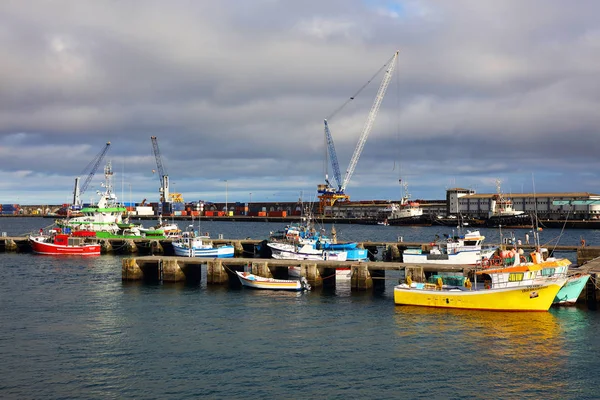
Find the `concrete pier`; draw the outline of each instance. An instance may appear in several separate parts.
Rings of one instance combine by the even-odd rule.
[[[140,237],[135,239],[127,238],[103,238],[99,240],[102,245],[102,252],[106,254],[115,253],[129,254],[135,252],[139,254],[154,254],[169,255],[173,254],[171,243],[173,239],[166,239],[160,240]],[[371,257],[381,251],[385,251],[385,261],[400,261],[403,250],[410,247],[426,247],[432,244],[428,242],[378,242],[362,241],[358,243],[358,247],[368,249]],[[209,239],[215,246],[226,245],[233,245],[235,249],[235,256],[240,257],[257,254],[256,249],[264,240],[246,239]],[[577,254],[577,263],[581,264],[600,255],[600,246],[557,246],[550,249],[555,251],[566,252],[572,252]],[[27,252],[31,250],[27,237],[12,237],[2,236],[0,240],[0,251],[18,251]],[[536,247],[532,245],[521,245],[520,248],[527,252],[533,251]],[[489,244],[488,246],[501,247],[497,244]]]
[[[166,282],[199,281],[202,267],[206,267],[207,284],[214,285],[231,284],[235,285],[239,283],[234,271],[242,271],[246,270],[260,276],[287,279],[289,266],[300,266],[300,273],[314,287],[331,286],[335,285],[335,273],[338,268],[351,269],[351,289],[360,291],[383,288],[386,279],[399,279],[386,277],[386,271],[408,271],[416,282],[425,278],[425,272],[450,271],[468,274],[472,268],[458,265],[433,265],[417,266],[411,264],[380,262],[357,262],[281,260],[269,259],[245,258],[210,259],[181,257],[158,256],[142,256],[122,259],[122,277],[123,281],[138,280],[146,280]]]

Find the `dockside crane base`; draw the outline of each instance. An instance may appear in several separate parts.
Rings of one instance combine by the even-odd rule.
[[[72,209],[80,209],[82,204],[81,198],[86,191],[99,166],[100,165],[110,146],[110,142],[107,142],[103,149],[96,155],[84,169],[81,174],[89,173],[88,174],[82,186],[79,185],[80,181],[80,177],[75,177],[75,185],[73,195]]]
[[[331,132],[328,123],[328,119],[324,119],[324,130],[327,147],[327,153],[330,159],[337,187],[333,187],[330,182],[327,172],[325,172],[325,184],[319,184],[317,188],[319,195],[319,212],[322,216],[326,207],[330,207],[339,201],[349,201],[350,197],[345,192],[347,186],[353,174],[367,139],[373,127],[373,125],[390,82],[396,65],[399,51],[396,51],[393,55],[376,74],[377,75],[385,68],[387,68],[359,139],[344,177],[342,181],[339,165]],[[361,92],[371,80],[361,87],[357,93],[348,100],[339,108],[335,112],[332,116],[338,112]]]

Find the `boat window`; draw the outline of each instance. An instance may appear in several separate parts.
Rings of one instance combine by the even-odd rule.
[[[553,268],[543,268],[542,271],[542,276],[553,276],[555,271],[555,269]]]
[[[509,282],[519,282],[523,280],[524,273],[510,273],[508,279]]]
[[[464,244],[466,246],[473,246],[477,245],[477,241],[467,240],[469,241],[465,241]]]

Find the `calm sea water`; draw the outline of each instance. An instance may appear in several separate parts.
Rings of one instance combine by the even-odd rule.
[[[599,399],[596,374],[600,366],[600,313],[580,307],[553,309],[546,313],[511,313],[443,310],[394,306],[392,289],[397,280],[389,279],[384,292],[353,292],[346,286],[300,294],[206,286],[204,279],[199,285],[123,283],[121,279],[121,257],[105,255],[87,259],[7,253],[0,255],[2,282],[0,286],[0,397],[9,399],[186,398],[325,398],[329,399],[468,398]],[[407,240],[421,240],[445,232],[430,228],[399,228],[374,226],[338,225],[338,235],[345,239],[391,240],[399,234]],[[206,223],[201,225],[214,236],[262,238],[282,226],[264,223]],[[0,222],[0,231],[13,235],[37,230],[51,220],[26,218]],[[598,232],[566,232],[575,243],[581,234],[593,245]],[[543,236],[560,234],[544,230]]]

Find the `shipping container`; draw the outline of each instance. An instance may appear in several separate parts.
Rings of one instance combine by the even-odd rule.
[[[137,215],[142,216],[149,216],[154,215],[154,211],[152,207],[141,206],[137,206],[139,207],[136,207],[136,211]]]
[[[225,212],[223,211],[218,211],[217,214],[217,216],[221,216],[219,217],[225,216]]]
[[[234,212],[232,211],[228,211],[227,214],[229,216],[233,216],[234,214]]]
[[[189,215],[194,216],[200,216],[200,211],[192,210]]]
[[[173,202],[175,203],[171,203],[171,209],[174,211],[184,211],[185,209],[185,203],[179,202]]]
[[[265,211],[259,211],[258,213],[257,211],[257,216],[261,217],[265,217],[267,216],[267,212]]]
[[[204,214],[206,216],[212,216],[214,215],[214,211],[205,211]]]
[[[267,214],[271,217],[287,217],[287,211],[272,211]]]

